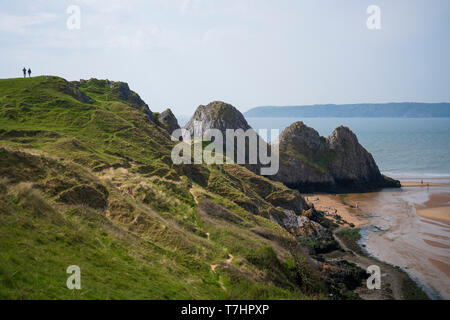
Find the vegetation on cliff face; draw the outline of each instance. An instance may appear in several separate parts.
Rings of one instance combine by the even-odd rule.
[[[159,114],[157,114],[157,119],[161,125],[165,128],[170,135],[177,129],[181,128],[180,127],[176,118],[170,109],[169,108]]]
[[[244,168],[236,165],[216,166],[174,166],[169,155],[173,145],[165,126],[140,98],[126,84],[94,79],[70,83],[58,77],[37,77],[26,79],[0,79],[0,298],[17,299],[58,298],[97,299],[270,299],[325,299],[334,289],[323,270],[327,264],[310,258],[308,251],[286,227],[286,217],[299,217],[307,211],[308,207],[299,193],[281,184],[256,175]],[[70,265],[80,265],[82,277],[82,289],[73,291],[66,289],[66,268]]]
[[[298,121],[293,123],[282,132],[278,139],[267,145],[267,149],[274,150],[278,149],[280,164],[278,172],[268,178],[283,183],[287,186],[305,192],[327,191],[332,192],[359,192],[370,191],[386,187],[400,187],[400,183],[381,174],[371,154],[360,145],[356,136],[350,129],[342,126],[337,128],[327,137],[321,137],[316,130],[307,126],[302,122]],[[240,129],[247,130],[251,129],[244,117],[235,107],[223,102],[216,101],[204,106],[199,106],[190,120],[184,128],[193,134],[195,121],[200,121],[202,134],[212,128],[225,132],[226,129]],[[244,165],[251,171],[258,173],[264,165],[260,163]],[[245,152],[248,156],[250,148],[246,140]],[[266,144],[265,140],[259,139],[258,145]]]
[[[173,165],[170,156],[173,145],[169,130],[177,125],[169,110],[161,114],[154,113],[126,83],[95,79],[70,82],[57,77],[36,77],[25,79],[0,79],[0,299],[325,299],[331,296],[342,299],[358,298],[353,291],[365,276],[361,268],[343,261],[328,261],[314,254],[327,252],[337,248],[329,230],[333,225],[323,214],[308,206],[298,191],[290,189],[283,184],[257,175],[240,165]],[[68,265],[77,265],[81,268],[82,289],[73,291],[66,288]],[[408,288],[418,291],[414,283],[408,282]]]
[[[242,129],[245,131],[251,128],[241,113],[233,106],[221,101],[214,101],[206,105],[200,105],[196,110],[194,114],[184,127],[185,129],[189,131],[192,137],[194,136],[194,130],[195,122],[200,122],[202,133],[208,129],[219,129],[224,135],[227,129]]]
[[[299,121],[293,123],[283,131],[276,142],[279,146],[280,164],[280,169],[273,179],[282,182],[288,186],[306,192],[321,191],[336,192],[362,192],[391,187],[401,187],[399,182],[382,175],[372,156],[358,141],[357,137],[349,128],[341,126],[337,128],[327,137],[322,137],[313,129]]]

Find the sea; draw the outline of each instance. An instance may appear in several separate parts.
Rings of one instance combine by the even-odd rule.
[[[358,203],[362,214],[368,217],[369,223],[360,229],[361,243],[369,255],[402,269],[420,286],[431,299],[450,299],[450,224],[448,219],[450,215],[450,118],[250,118],[246,121],[257,131],[261,129],[278,129],[280,133],[288,126],[296,121],[301,121],[318,131],[320,135],[327,136],[337,127],[342,125],[350,128],[356,135],[363,147],[371,153],[382,173],[405,182],[424,182],[424,186],[406,187],[399,189],[387,189],[367,194],[345,195],[352,201]],[[429,206],[441,210],[444,220],[436,220],[419,216],[416,209]],[[188,121],[189,117],[179,117],[179,122],[182,126]],[[430,205],[434,197],[441,198],[439,204]],[[427,181],[437,186],[426,187]]]
[[[278,129],[280,133],[288,126],[294,122],[301,121],[318,131],[320,135],[327,136],[337,127],[342,125],[350,128],[357,136],[359,141],[373,156],[381,172],[394,178],[405,179],[425,178],[450,180],[450,118],[258,118],[248,117],[247,121],[255,130],[264,129]],[[183,125],[190,119],[185,116],[179,116],[179,125]],[[276,137],[270,137],[270,141]]]

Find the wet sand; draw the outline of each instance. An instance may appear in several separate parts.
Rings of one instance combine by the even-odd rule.
[[[446,223],[450,224],[450,193],[431,193],[428,200],[424,204],[419,204],[415,205],[417,214],[422,217],[440,221]]]
[[[420,182],[412,181],[401,181],[402,188],[403,187],[421,187],[425,188],[435,186],[448,186],[450,185],[449,183],[439,182],[425,182],[423,183],[419,181]]]
[[[441,262],[443,261],[436,260],[429,258],[431,259],[429,259],[432,264],[439,269],[444,273],[450,278],[450,268],[448,264]]]
[[[431,298],[438,299],[450,299],[450,221],[448,215],[450,208],[450,186],[438,184],[428,188],[416,187],[405,187],[401,189],[387,189],[380,192],[361,194],[330,195],[326,194],[311,195],[307,198],[317,209],[332,213],[337,209],[339,215],[345,220],[361,229],[362,238],[361,242],[370,255],[389,264],[400,267],[405,271],[420,285]]]
[[[439,242],[433,240],[423,239],[423,241],[424,241],[431,246],[438,247],[436,248],[441,248],[450,249],[450,245],[449,245]]]
[[[450,238],[445,236],[436,235],[428,233],[423,233],[423,234],[433,238],[445,240],[450,240]]]
[[[450,207],[446,206],[448,207],[438,207],[432,208],[420,209],[416,208],[416,213],[422,217],[427,218],[434,220],[436,220],[447,223],[450,223]]]

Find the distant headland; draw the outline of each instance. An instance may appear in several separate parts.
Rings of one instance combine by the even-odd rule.
[[[437,117],[450,117],[450,103],[425,103],[406,102],[402,103],[394,103],[372,104],[368,103],[358,104],[343,104],[339,105],[333,104],[314,105],[292,106],[263,106],[252,108],[243,114],[247,117],[391,117],[395,118],[399,117],[406,118]]]

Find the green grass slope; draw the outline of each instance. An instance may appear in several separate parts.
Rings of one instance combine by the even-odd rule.
[[[239,166],[174,166],[169,158],[173,143],[142,100],[123,83],[92,79],[73,83],[57,77],[37,77],[25,79],[0,79],[0,299],[306,299],[327,297],[329,289],[318,265],[291,234],[269,219],[285,208],[295,210],[301,206],[303,200],[297,192],[258,176]],[[81,290],[68,290],[66,269],[70,264],[81,267]]]

